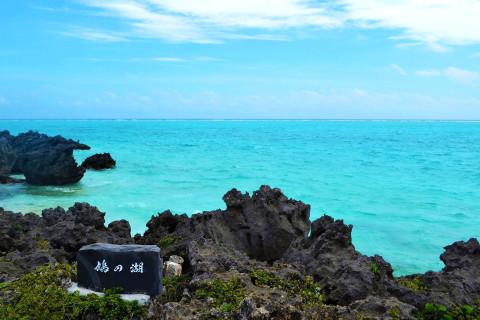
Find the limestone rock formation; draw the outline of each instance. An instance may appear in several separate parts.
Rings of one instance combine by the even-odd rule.
[[[0,132],[0,175],[5,175],[10,173],[15,163],[16,155],[15,151],[11,145],[10,142],[11,137],[8,132]]]
[[[143,235],[136,235],[132,240],[128,222],[122,219],[105,226],[104,214],[94,207],[84,203],[78,203],[66,211],[61,208],[43,210],[42,215],[13,213],[0,209],[0,282],[13,279],[37,266],[57,261],[73,261],[80,247],[94,242],[152,244],[160,246],[163,255],[173,267],[169,272],[172,281],[165,281],[165,294],[152,300],[149,306],[150,319],[188,319],[233,317],[239,319],[415,319],[428,303],[444,305],[448,308],[474,306],[480,296],[480,243],[475,239],[456,242],[446,248],[440,259],[446,264],[442,271],[395,278],[390,264],[379,256],[369,257],[358,252],[352,243],[351,232],[353,227],[331,217],[323,216],[311,223],[309,219],[310,207],[302,202],[289,199],[278,189],[263,186],[251,196],[233,189],[224,196],[226,209],[200,213],[190,217],[166,211],[153,217],[147,224],[147,231]],[[223,309],[218,300],[227,294],[231,300]],[[209,289],[215,291],[212,296],[205,296]]]
[[[100,170],[107,169],[111,169],[115,167],[116,166],[116,162],[111,156],[109,153],[105,153],[101,154],[96,154],[85,159],[81,165],[82,168],[89,169]]]
[[[193,239],[197,240],[201,238],[210,239],[216,244],[221,245],[241,251],[251,258],[262,261],[273,261],[279,259],[289,247],[293,240],[307,235],[310,224],[309,218],[310,206],[298,201],[289,199],[278,189],[273,189],[267,186],[263,186],[251,196],[247,193],[242,195],[236,188],[230,191],[223,197],[227,205],[227,210],[219,210],[197,214],[189,218],[185,215],[174,216],[170,211],[166,211],[151,219],[147,224],[148,229],[142,241],[149,244],[157,243],[163,237],[167,236],[179,239],[175,246],[183,246],[185,252],[188,243]],[[168,250],[163,254],[169,254]]]
[[[391,265],[384,261],[380,256],[368,257],[357,252],[353,246],[351,237],[352,225],[346,225],[340,220],[335,220],[327,215],[313,222],[310,237],[296,240],[282,258],[283,262],[292,264],[310,274],[321,283],[328,301],[335,304],[346,305],[358,300],[364,299],[371,294],[381,294],[394,285]]]
[[[85,169],[78,166],[73,156],[73,150],[88,150],[89,146],[58,136],[52,137],[36,132],[30,131],[16,136],[12,136],[7,132],[0,133],[0,174],[22,174],[25,176],[27,183],[38,185],[63,185],[78,182],[84,175]]]
[[[96,208],[85,203],[77,203],[66,211],[62,208],[49,209],[43,210],[41,216],[31,213],[24,214],[5,211],[0,207],[0,256],[5,256],[5,261],[0,259],[0,281],[4,281],[24,272],[32,270],[40,265],[51,262],[74,261],[78,251],[82,246],[93,243],[100,242],[119,244],[125,244],[133,242],[130,236],[130,227],[127,221],[112,222],[107,229],[104,225],[104,220],[105,213],[101,212]],[[6,265],[14,264],[16,268],[13,273],[2,272]]]

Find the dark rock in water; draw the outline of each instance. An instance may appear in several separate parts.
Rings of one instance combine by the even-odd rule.
[[[115,167],[116,163],[116,162],[111,156],[109,153],[104,153],[102,154],[96,154],[85,159],[81,166],[86,169],[92,169],[97,170],[110,169]]]
[[[6,175],[10,173],[15,163],[16,155],[15,151],[10,143],[11,136],[8,132],[4,131],[5,132],[0,132],[0,175]]]
[[[52,137],[32,131],[15,136],[12,136],[7,132],[0,133],[0,148],[7,150],[8,157],[0,156],[0,170],[4,170],[3,174],[12,174],[10,173],[24,174],[27,183],[38,185],[62,185],[78,182],[84,175],[85,169],[78,166],[73,156],[73,150],[86,150],[90,149],[88,146],[59,136]],[[14,160],[13,165],[11,159],[13,150],[14,155]]]
[[[19,179],[13,178],[9,176],[4,175],[0,175],[0,184],[10,184],[23,183],[26,181],[23,179]]]
[[[63,185],[78,182],[83,176],[85,169],[78,166],[73,156],[73,150],[86,150],[90,149],[88,146],[59,136],[51,137],[31,131],[19,135],[13,139],[12,144],[17,154],[17,158],[14,166],[12,170],[15,173],[23,173],[28,183],[38,185]]]
[[[77,256],[78,276],[78,282],[80,286],[97,291],[101,292],[105,289],[119,287],[123,289],[123,293],[142,293],[154,296],[161,293],[162,260],[160,256],[160,251],[159,247],[151,245],[115,245],[103,243],[97,243],[82,247],[79,251]]]

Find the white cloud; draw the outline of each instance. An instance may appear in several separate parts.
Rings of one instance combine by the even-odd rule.
[[[152,61],[163,62],[183,62],[187,61],[183,58],[175,57],[155,57],[151,59]]]
[[[474,82],[480,78],[480,72],[474,71],[453,67],[449,67],[444,69],[433,69],[421,70],[417,71],[417,75],[425,77],[436,77],[443,76],[462,83],[469,84]]]
[[[325,6],[309,0],[246,0],[242,1],[224,0],[206,0],[202,1],[186,0],[169,1],[165,0],[77,0],[87,6],[99,10],[101,14],[123,20],[129,26],[128,37],[139,37],[156,38],[172,42],[214,43],[229,39],[286,40],[284,35],[271,33],[266,31],[284,31],[290,28],[313,27],[333,27],[342,25],[341,18]]]
[[[220,42],[231,38],[240,39],[284,40],[292,29],[306,29],[312,33],[318,28],[337,28],[350,27],[376,29],[389,29],[398,34],[391,37],[402,46],[415,45],[419,43],[426,44],[433,50],[442,51],[452,45],[480,44],[480,0],[329,0],[325,1],[309,0],[174,0],[76,0],[84,5],[94,9],[96,13],[120,20],[126,24],[125,37],[155,38],[173,42],[197,42],[201,43]],[[108,39],[108,36],[94,36],[87,34],[82,37],[97,40]]]
[[[457,45],[474,44],[480,42],[480,1],[474,0],[398,0],[394,1],[384,0],[339,0],[345,7],[349,20],[357,24],[363,23],[365,27],[378,28],[398,29],[402,32],[396,39],[426,43],[433,49],[442,50],[444,45]]]
[[[114,32],[106,31],[102,31],[94,29],[89,28],[77,27],[71,27],[66,31],[60,33],[64,35],[79,38],[85,40],[91,41],[106,42],[119,42],[128,40],[126,35],[121,34]]]
[[[254,28],[269,29],[310,26],[318,26],[327,27],[338,26],[341,21],[330,12],[326,6],[314,1],[296,0],[244,0],[240,1],[216,0],[206,0],[202,1],[186,0],[177,0],[173,1],[163,0],[150,0],[150,2],[160,9],[173,13],[196,17],[204,21],[218,26],[242,28]]]
[[[404,68],[397,64],[390,64],[390,69],[391,69],[397,73],[403,76],[406,76],[408,74],[406,70]]]

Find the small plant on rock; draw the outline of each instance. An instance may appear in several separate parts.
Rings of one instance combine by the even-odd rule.
[[[379,276],[380,274],[379,266],[374,262],[371,262],[370,267],[371,272],[376,276]]]
[[[163,288],[163,292],[160,298],[162,303],[171,302],[177,302],[181,300],[184,289],[188,286],[191,280],[191,276],[187,275],[179,275],[181,276],[168,277],[164,277],[162,282]]]
[[[398,280],[398,283],[403,286],[412,290],[413,291],[426,291],[427,289],[422,280],[419,276],[416,276],[412,278],[402,278]]]
[[[312,277],[308,276],[303,279],[283,279],[274,275],[273,273],[260,269],[256,269],[249,273],[252,283],[258,286],[266,286],[274,288],[278,288],[285,291],[291,296],[298,295],[301,297],[304,304],[309,306],[323,303],[323,298],[320,286],[314,282]]]
[[[475,320],[480,319],[480,309],[476,306],[465,305],[463,306],[456,306],[450,309],[443,305],[439,304],[427,303],[422,311],[418,314],[418,319],[423,320]]]
[[[162,249],[166,249],[172,245],[177,241],[181,239],[179,236],[175,236],[167,235],[160,238],[161,239],[157,242],[157,246],[161,248]]]
[[[246,297],[245,286],[243,282],[237,278],[233,278],[226,281],[218,279],[208,282],[202,283],[196,291],[195,295],[198,299],[203,300],[209,299],[212,301],[212,305],[223,312],[234,312],[238,309],[242,300]]]
[[[37,238],[36,241],[37,247],[41,250],[48,250],[50,246],[50,245],[49,241],[47,239]]]

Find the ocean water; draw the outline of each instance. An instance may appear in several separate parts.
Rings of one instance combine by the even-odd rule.
[[[392,264],[397,275],[441,269],[443,265],[439,259],[443,247],[455,241],[480,236],[480,122],[382,121],[196,121],[112,120],[26,121],[0,120],[0,129],[10,130],[14,134],[32,129],[52,135],[60,134],[90,145],[92,150],[76,152],[77,162],[97,152],[110,152],[117,161],[117,169],[98,172],[88,171],[80,183],[63,187],[0,186],[0,205],[8,210],[39,213],[42,209],[57,206],[69,207],[76,201],[89,202],[107,213],[106,220],[129,219],[133,232],[143,232],[149,217],[166,209],[187,214],[225,207],[221,197],[232,187],[251,192],[263,184],[281,188],[287,196],[310,203],[312,219],[327,214],[353,225],[353,241],[358,250],[368,255],[379,254]]]

